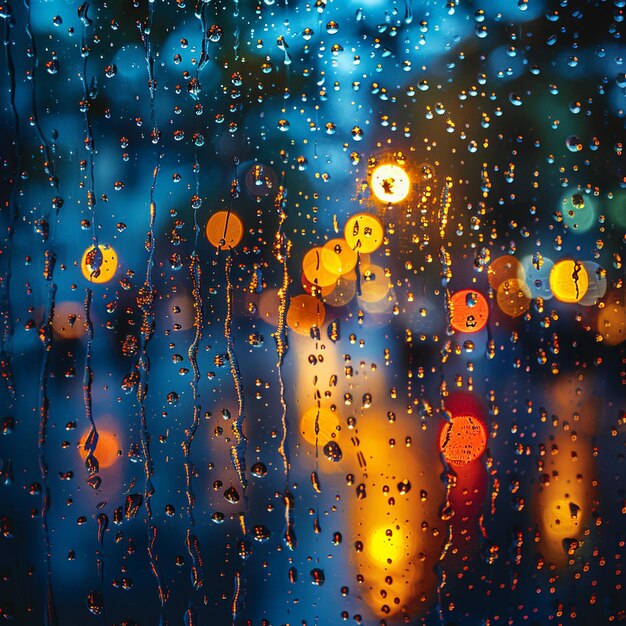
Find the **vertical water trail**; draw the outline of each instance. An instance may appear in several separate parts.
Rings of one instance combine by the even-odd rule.
[[[27,16],[26,33],[28,37],[29,45],[31,52],[30,56],[31,60],[30,71],[31,97],[31,108],[32,112],[29,121],[30,125],[34,128],[43,150],[43,154],[45,159],[44,166],[44,172],[49,176],[48,181],[58,194],[59,189],[52,156],[54,150],[44,135],[39,121],[36,95],[37,91],[36,76],[36,69],[38,65],[36,40],[32,31],[31,20],[31,7],[30,0],[24,0],[24,5],[27,11]],[[62,204],[61,198],[56,199]]]
[[[16,196],[22,165],[22,150],[20,140],[20,120],[15,101],[16,89],[15,67],[11,47],[11,30],[14,24],[9,4],[5,8],[8,13],[4,15],[4,36],[3,40],[7,71],[9,78],[9,100],[15,128],[14,153],[15,163],[14,172],[8,204],[8,224],[4,246],[5,250],[3,255],[6,259],[6,265],[0,280],[2,291],[2,312],[3,326],[0,337],[0,374],[6,385],[11,408],[15,406],[16,394],[9,347],[13,331],[10,295],[12,253],[12,245],[15,226],[19,216],[19,211]]]
[[[240,37],[239,20],[237,19],[239,16],[239,0],[234,0],[234,6],[233,15],[235,22],[235,27],[233,47],[234,53],[234,59],[236,62],[239,58],[238,51],[240,43]]]
[[[442,594],[447,582],[447,574],[443,564],[453,540],[453,532],[451,519],[454,514],[450,499],[452,490],[456,483],[456,475],[448,463],[442,451],[440,458],[444,468],[441,477],[444,489],[444,502],[440,510],[440,517],[442,521],[448,524],[447,535],[439,555],[436,571],[438,576],[437,595],[437,611],[441,625],[445,625]],[[450,294],[447,287],[452,277],[452,269],[450,255],[446,248],[446,229],[451,201],[451,181],[448,177],[441,193],[437,215],[439,228],[440,246],[441,280],[443,290],[443,302],[447,323],[446,333],[448,337],[454,333],[451,323]],[[440,411],[443,418],[450,422],[451,416],[445,407],[445,398],[447,394],[447,389],[444,372],[444,366],[451,352],[450,345],[450,339],[446,339],[440,353],[441,357],[440,366]],[[444,442],[440,449],[444,450],[447,442]],[[448,429],[448,437],[452,430]]]
[[[244,415],[244,400],[243,385],[236,355],[234,349],[234,341],[232,333],[233,303],[233,288],[231,276],[232,262],[232,252],[228,253],[225,264],[226,300],[227,307],[224,326],[224,331],[230,370],[237,399],[237,415],[232,424],[232,429],[235,440],[235,444],[231,446],[231,458],[240,483],[245,493],[247,486],[247,480],[245,476],[245,455],[247,440],[243,431]]]
[[[56,284],[50,283],[48,287],[48,302],[45,315],[39,328],[39,336],[42,342],[44,351],[40,369],[39,384],[39,399],[40,415],[38,445],[39,452],[38,456],[42,487],[42,493],[40,513],[43,538],[47,582],[46,603],[46,626],[54,626],[58,624],[52,585],[51,550],[51,544],[48,523],[48,513],[50,506],[50,490],[47,479],[48,473],[48,466],[45,452],[49,418],[49,398],[47,392],[49,373],[49,357],[53,344],[53,336],[52,323],[54,315],[56,292]]]
[[[437,611],[441,625],[444,626],[445,622],[442,596],[447,580],[447,574],[443,564],[449,550],[453,541],[453,533],[451,519],[454,514],[450,500],[451,492],[456,483],[456,474],[448,463],[443,453],[441,453],[440,458],[445,470],[441,473],[441,478],[444,488],[444,502],[440,510],[440,519],[448,524],[447,535],[438,558],[438,562],[435,567],[438,576],[437,595]],[[443,406],[443,399],[441,405],[441,412],[447,421],[450,421],[451,417],[448,412]],[[445,449],[447,442],[444,442],[441,447]],[[448,437],[452,430],[448,429]]]
[[[95,147],[91,119],[91,105],[95,97],[95,80],[89,85],[87,76],[88,60],[90,52],[87,35],[89,29],[94,25],[88,14],[89,2],[85,1],[78,9],[78,16],[83,24],[81,40],[82,69],[79,74],[83,89],[83,98],[80,104],[80,109],[83,114],[84,146],[88,153],[88,170],[87,205],[91,227],[92,250],[93,260],[90,264],[92,268],[92,275],[99,275],[102,256],[98,243],[96,220],[95,163]],[[92,410],[92,396],[93,370],[91,364],[93,333],[93,325],[91,319],[91,308],[93,296],[91,289],[86,289],[84,304],[87,344],[83,380],[83,390],[85,414],[90,426],[90,431],[85,441],[84,448],[87,455],[85,461],[88,474],[87,482],[95,489],[100,488],[99,464],[95,453],[98,442],[98,433]],[[100,547],[96,555],[96,562],[99,578],[99,589],[90,591],[88,595],[88,606],[92,613],[100,616],[104,623],[105,618],[103,598],[103,560],[102,549],[104,537],[102,514],[97,517],[97,532]]]
[[[84,444],[84,449],[87,454],[85,461],[88,475],[87,483],[94,489],[98,489],[102,481],[99,475],[99,464],[96,454],[99,436],[92,408],[92,394],[93,372],[91,365],[93,334],[93,324],[91,318],[91,309],[93,293],[88,287],[85,291],[84,308],[87,343],[83,377],[83,397],[86,417],[90,425],[90,429]],[[96,553],[96,564],[99,582],[99,588],[88,593],[88,606],[94,615],[100,615],[103,624],[106,623],[103,598],[104,564],[103,547],[104,533],[109,522],[104,513],[100,513],[97,517],[97,534],[99,547]]]
[[[209,60],[208,51],[208,31],[205,14],[208,3],[201,0],[196,0],[195,7],[195,16],[200,22],[202,37],[200,58],[196,66],[196,81],[198,81],[200,71],[205,67]]]
[[[39,121],[36,96],[36,69],[38,64],[36,44],[32,30],[30,0],[23,0],[27,13],[26,31],[31,51],[30,57],[31,111],[30,122],[38,137],[44,157],[43,169],[55,194],[52,200],[52,226],[45,216],[36,222],[37,229],[42,235],[44,243],[49,242],[44,252],[44,278],[48,285],[48,296],[44,316],[39,329],[39,336],[43,345],[43,352],[39,382],[39,408],[40,414],[38,444],[38,457],[42,486],[41,509],[41,519],[46,577],[46,605],[45,622],[46,626],[54,626],[58,623],[52,583],[51,544],[48,523],[48,513],[51,505],[49,488],[47,480],[48,468],[46,453],[47,432],[50,413],[50,403],[47,391],[47,386],[49,375],[49,358],[53,345],[52,323],[54,316],[57,285],[53,281],[56,262],[55,243],[56,226],[58,219],[58,213],[63,203],[59,190],[59,185],[52,156],[53,149],[44,135]]]
[[[148,0],[148,17],[146,27],[139,21],[137,25],[144,45],[146,65],[148,76],[148,84],[150,100],[150,109],[152,129],[151,132],[151,140],[154,145],[158,144],[161,138],[161,134],[156,122],[155,99],[156,83],[154,77],[154,58],[151,35],[154,20],[155,0]]]
[[[194,404],[192,423],[186,431],[187,436],[183,443],[185,478],[185,486],[187,501],[187,519],[186,546],[192,562],[191,575],[192,587],[197,590],[203,586],[203,563],[199,541],[194,531],[195,525],[194,513],[195,497],[192,486],[193,476],[195,469],[191,457],[191,451],[194,437],[200,423],[201,406],[199,392],[200,371],[198,365],[197,358],[199,343],[202,337],[203,313],[201,294],[201,270],[200,261],[197,251],[198,238],[200,230],[197,219],[197,205],[194,204],[193,218],[194,222],[194,244],[189,269],[192,282],[192,291],[194,310],[194,325],[195,333],[194,338],[188,350],[188,358],[191,365],[193,374],[191,384]],[[194,169],[196,173],[196,196],[199,190],[199,166],[196,158]],[[189,610],[194,610],[191,604]]]
[[[163,154],[157,153],[150,192],[149,207],[149,228],[145,245],[148,255],[145,279],[137,297],[138,305],[142,312],[142,319],[140,333],[140,353],[138,361],[139,381],[137,392],[140,415],[141,441],[145,474],[144,496],[148,542],[147,552],[151,570],[156,580],[159,599],[162,608],[169,598],[169,590],[163,581],[158,561],[158,553],[156,547],[158,528],[154,520],[152,508],[154,465],[150,449],[151,435],[148,427],[146,402],[150,372],[150,360],[148,354],[148,346],[155,332],[155,319],[154,308],[155,290],[152,279],[152,273],[155,245],[155,233],[156,211],[155,192],[161,161]],[[151,34],[154,17],[154,2],[149,0],[147,24],[137,23],[144,48],[147,71],[152,129],[151,142],[156,145],[160,140],[160,133],[156,124],[155,101],[154,58],[152,48]]]
[[[147,421],[146,396],[147,398],[150,369],[150,362],[148,354],[148,346],[155,332],[154,298],[155,292],[152,280],[152,269],[155,244],[154,237],[154,231],[156,216],[155,189],[159,172],[161,155],[159,155],[153,174],[153,178],[150,193],[150,219],[146,247],[149,251],[145,280],[137,295],[137,303],[142,312],[142,319],[140,331],[140,348],[138,366],[140,376],[137,391],[140,416],[141,442],[143,457],[145,481],[144,492],[144,499],[146,511],[146,521],[148,536],[148,546],[147,550],[151,569],[156,579],[161,607],[168,600],[169,591],[163,582],[158,563],[158,555],[156,549],[156,544],[158,529],[154,521],[151,500],[154,493],[152,478],[154,474],[154,465],[150,449],[150,441],[151,437]]]
[[[236,624],[236,620],[238,615],[239,607],[239,598],[241,591],[241,575],[239,571],[236,571],[234,578],[234,589],[231,604],[231,608],[232,622],[233,626]]]
[[[94,260],[91,264],[93,273],[97,275],[102,261],[102,255],[98,248],[98,241],[95,216],[96,199],[95,188],[95,169],[94,158],[95,144],[93,136],[90,111],[91,111],[91,102],[95,96],[95,83],[92,78],[92,84],[89,88],[87,76],[87,67],[90,50],[87,40],[87,29],[94,25],[88,14],[89,2],[85,1],[78,9],[78,15],[83,25],[81,47],[81,55],[83,59],[82,71],[79,73],[83,88],[83,99],[80,104],[80,108],[83,114],[84,134],[84,144],[89,156],[89,183],[87,189],[87,204],[90,216],[92,241],[94,252]]]
[[[229,251],[225,264],[226,300],[227,307],[224,325],[224,332],[227,345],[227,356],[237,398],[237,415],[232,424],[232,430],[235,441],[230,450],[232,462],[243,491],[244,505],[247,509],[247,480],[245,476],[246,465],[245,458],[247,440],[243,431],[244,419],[244,394],[242,381],[234,346],[234,340],[232,334],[233,302],[233,287],[231,275],[232,263],[232,251]],[[232,614],[234,626],[238,612],[241,592],[241,572],[235,571],[235,585],[232,598]],[[245,511],[239,515],[241,530],[244,537],[247,533],[246,522],[246,516]]]
[[[289,278],[288,263],[291,247],[291,243],[282,230],[285,221],[287,217],[286,208],[287,189],[281,183],[274,205],[279,214],[279,221],[274,244],[274,254],[282,269],[282,279],[278,294],[279,301],[277,326],[274,335],[277,357],[277,369],[281,408],[281,425],[282,431],[278,449],[283,465],[285,484],[283,498],[285,509],[285,528],[284,539],[287,546],[290,550],[294,550],[297,544],[294,525],[293,511],[294,501],[290,491],[290,463],[288,445],[288,426],[286,396],[282,368],[285,354],[288,349],[286,326],[286,319],[289,303]]]
[[[98,441],[98,433],[92,410],[92,394],[93,372],[91,365],[91,356],[93,336],[93,325],[91,319],[91,308],[93,293],[88,287],[85,291],[84,309],[85,315],[85,326],[87,337],[87,343],[83,379],[83,395],[85,410],[85,414],[90,426],[90,431],[85,441],[84,448],[87,454],[85,462],[90,481],[96,477],[99,471],[99,464],[95,454]],[[98,487],[100,482],[92,483],[92,486]]]
[[[436,570],[439,578],[436,592],[437,594],[437,605],[436,609],[441,625],[444,626],[445,620],[443,605],[443,591],[447,583],[447,573],[441,564],[445,558],[449,549],[452,544],[452,527],[450,523],[448,527],[446,539],[439,557],[439,562],[436,567]]]

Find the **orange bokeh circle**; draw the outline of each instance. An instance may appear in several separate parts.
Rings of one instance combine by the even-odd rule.
[[[486,450],[487,436],[485,428],[481,421],[474,416],[466,415],[460,415],[451,418],[449,422],[444,423],[439,440],[440,449],[448,463],[452,465],[465,465],[477,459]]]
[[[324,244],[323,248],[332,251],[339,256],[341,263],[341,274],[344,275],[352,271],[356,266],[358,258],[357,254],[349,245],[345,239],[341,238],[336,238],[328,241]],[[324,258],[322,256],[322,262],[324,262]]]
[[[489,284],[495,291],[506,280],[514,279],[525,280],[525,271],[520,261],[516,258],[510,255],[503,255],[493,260],[488,267],[487,274]]]
[[[511,317],[517,317],[524,314],[529,308],[532,300],[530,289],[524,281],[516,278],[511,278],[503,281],[499,286],[497,290],[497,302],[500,308],[503,312]]]
[[[307,252],[304,257],[302,263],[303,274],[309,282],[319,287],[334,286],[338,278],[342,273],[342,264],[340,256],[331,249],[319,247],[314,247]]]
[[[119,452],[120,446],[117,436],[114,432],[103,430],[98,430],[98,440],[94,454],[98,462],[100,469],[105,469],[110,467],[116,463],[120,456]],[[88,436],[90,432],[88,428],[80,439],[79,448],[80,453],[83,458],[87,458],[87,453],[84,447]]]
[[[323,323],[325,315],[325,308],[322,302],[314,296],[306,294],[302,294],[291,298],[287,315],[286,320],[289,327],[299,334],[309,336],[312,327],[321,327]]]
[[[242,220],[235,213],[227,211],[218,211],[211,216],[206,227],[206,236],[210,243],[220,250],[234,248],[241,242],[244,232],[244,228]]]
[[[487,300],[481,293],[471,289],[467,289],[454,293],[450,298],[449,304],[450,310],[450,324],[456,331],[467,333],[473,333],[478,332],[484,328],[487,322],[489,315],[489,306]]]

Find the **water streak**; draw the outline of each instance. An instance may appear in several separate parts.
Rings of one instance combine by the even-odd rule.
[[[239,612],[239,604],[241,588],[241,575],[239,571],[236,570],[234,580],[234,589],[231,604],[231,608],[232,622],[233,626],[236,624],[236,620]]]
[[[6,257],[5,269],[0,279],[2,290],[2,308],[3,328],[0,337],[0,376],[5,381],[12,409],[15,402],[16,396],[9,346],[13,331],[10,295],[11,273],[11,267],[13,247],[12,243],[16,224],[19,216],[18,204],[16,198],[18,186],[18,181],[21,175],[22,163],[22,150],[20,140],[20,120],[15,100],[16,88],[15,68],[11,48],[11,29],[13,25],[13,17],[4,17],[4,47],[7,71],[9,78],[9,100],[14,122],[15,132],[14,148],[15,154],[15,162],[13,178],[8,203],[8,224],[5,241],[3,257]]]
[[[452,313],[450,301],[450,292],[447,287],[452,277],[452,267],[451,256],[446,247],[446,229],[451,201],[451,180],[447,179],[439,199],[438,217],[440,241],[440,257],[443,305],[446,316],[447,326],[446,333],[448,337],[443,343],[440,353],[440,411],[445,420],[450,423],[452,418],[445,406],[445,399],[447,395],[447,386],[444,373],[444,367],[449,357],[452,353],[452,343],[449,337],[455,333],[451,321]],[[450,520],[454,514],[451,502],[451,491],[456,484],[456,474],[447,461],[442,451],[440,458],[444,468],[441,477],[444,489],[444,502],[440,509],[440,519],[447,524],[447,535],[440,552],[436,570],[438,576],[437,597],[437,611],[440,622],[444,626],[444,611],[442,599],[442,594],[447,581],[447,575],[443,564],[453,540],[453,528]],[[440,444],[441,450],[445,450],[448,444],[448,438]],[[452,430],[449,426],[446,432],[448,437],[452,434]]]
[[[277,357],[277,369],[281,409],[281,425],[282,431],[278,449],[282,460],[285,483],[283,498],[285,509],[285,526],[284,539],[287,546],[290,550],[294,550],[297,544],[295,532],[293,511],[294,500],[289,487],[290,464],[288,444],[288,427],[286,395],[282,368],[285,354],[288,349],[286,319],[289,303],[289,278],[288,263],[291,247],[291,242],[281,230],[287,217],[286,206],[287,189],[281,184],[274,203],[275,208],[280,216],[274,244],[274,254],[282,269],[282,278],[281,285],[278,291],[278,317],[276,329],[274,335]]]
[[[99,472],[99,464],[95,454],[98,441],[98,433],[92,410],[92,394],[93,372],[91,365],[91,359],[93,335],[93,325],[91,319],[91,306],[93,294],[91,290],[87,288],[85,291],[84,310],[85,314],[85,328],[87,336],[87,343],[83,379],[83,396],[86,418],[90,425],[90,431],[87,437],[84,445],[84,449],[87,454],[85,462],[89,477],[92,477]]]
[[[30,58],[31,109],[30,124],[34,129],[40,142],[44,159],[44,171],[48,176],[48,180],[55,192],[52,202],[53,219],[51,230],[47,217],[42,218],[36,223],[43,236],[43,241],[48,243],[48,247],[44,250],[44,277],[48,284],[48,299],[43,320],[38,332],[43,345],[43,355],[41,364],[39,384],[39,401],[40,415],[38,445],[39,457],[39,465],[42,484],[41,513],[41,522],[44,548],[46,575],[46,613],[45,620],[46,626],[57,626],[57,616],[52,583],[51,544],[48,523],[48,514],[50,507],[50,490],[47,482],[48,468],[46,453],[47,432],[50,413],[50,403],[47,390],[49,374],[49,360],[53,345],[53,337],[52,324],[54,316],[57,285],[53,282],[56,256],[55,249],[55,236],[59,210],[63,203],[59,190],[59,185],[52,156],[54,150],[44,135],[39,121],[36,95],[37,91],[36,70],[38,63],[36,42],[32,30],[30,0],[23,0],[27,13],[26,31],[31,51]]]
[[[199,259],[194,246],[189,269],[192,281],[192,293],[194,305],[194,325],[195,333],[193,341],[189,347],[188,357],[193,373],[191,384],[194,403],[192,423],[186,431],[187,436],[183,443],[185,475],[185,486],[187,501],[187,514],[188,522],[186,538],[186,545],[192,561],[191,579],[193,588],[198,590],[203,584],[203,575],[202,558],[199,545],[199,541],[193,531],[195,524],[194,513],[195,497],[192,484],[195,469],[191,457],[191,452],[194,436],[200,424],[201,407],[198,388],[200,375],[197,358],[199,343],[202,336],[203,312],[201,296],[201,272]],[[196,211],[194,211],[194,222],[197,230]]]
[[[48,465],[46,455],[46,447],[50,409],[50,403],[48,395],[49,359],[53,344],[53,334],[52,325],[54,314],[57,285],[52,282],[48,287],[48,302],[45,315],[39,328],[39,336],[42,342],[44,351],[41,366],[39,380],[39,398],[40,416],[38,442],[38,456],[41,479],[41,504],[40,511],[44,548],[47,582],[46,605],[46,626],[55,626],[58,624],[52,584],[51,551],[51,543],[48,522],[48,514],[50,506],[50,489],[48,483]]]
[[[142,312],[142,318],[140,330],[140,352],[138,362],[138,368],[140,376],[137,391],[140,415],[141,444],[143,457],[145,481],[144,490],[144,496],[148,537],[148,546],[147,550],[151,569],[157,581],[158,593],[161,606],[169,599],[169,589],[164,585],[158,564],[158,556],[155,548],[158,530],[153,519],[151,500],[154,493],[154,486],[152,480],[154,473],[154,465],[150,449],[150,441],[151,437],[148,427],[146,401],[147,396],[150,370],[150,362],[148,354],[148,346],[155,332],[155,326],[154,303],[155,291],[152,280],[153,259],[155,246],[154,237],[154,231],[156,216],[155,190],[160,166],[161,155],[159,155],[153,174],[153,179],[150,192],[150,215],[149,228],[146,245],[149,251],[145,280],[137,295],[137,303]]]
[[[283,225],[287,217],[286,208],[286,189],[281,185],[275,201],[275,207],[279,213],[279,223],[275,237],[274,254],[282,269],[282,278],[281,285],[278,291],[278,317],[276,329],[273,335],[276,344],[277,362],[277,367],[280,389],[280,399],[282,410],[281,418],[282,434],[278,449],[283,462],[284,473],[287,481],[289,472],[289,463],[287,447],[287,436],[288,430],[287,417],[287,407],[285,399],[285,388],[282,373],[282,366],[285,354],[288,349],[286,319],[289,303],[289,281],[288,260],[290,255],[291,243],[282,231]]]
[[[224,332],[227,348],[227,354],[238,404],[237,415],[232,424],[232,431],[235,438],[235,443],[231,448],[231,458],[239,480],[244,492],[247,487],[247,480],[245,476],[245,456],[247,440],[243,431],[244,417],[244,394],[242,380],[234,347],[234,341],[232,331],[233,307],[233,286],[231,276],[232,262],[232,255],[230,252],[226,259],[225,266],[226,296],[226,303],[227,307],[224,325]]]
[[[93,248],[97,250],[98,242],[95,215],[96,200],[95,185],[95,165],[94,161],[95,145],[93,135],[90,111],[92,102],[95,98],[97,93],[95,79],[88,86],[87,71],[87,64],[90,50],[87,40],[87,29],[93,26],[93,21],[88,17],[89,2],[84,2],[78,9],[78,15],[82,22],[83,26],[82,32],[81,53],[83,60],[82,72],[79,73],[83,89],[83,99],[79,105],[83,113],[84,133],[84,144],[89,156],[89,184],[87,190],[87,205],[89,210]],[[99,264],[96,260],[93,271],[97,273]]]

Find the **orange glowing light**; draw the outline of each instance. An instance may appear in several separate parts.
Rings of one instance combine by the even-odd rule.
[[[321,327],[323,323],[325,315],[325,308],[322,302],[312,295],[302,294],[291,298],[286,318],[288,326],[293,330],[299,334],[308,336],[312,327]]]
[[[84,305],[82,302],[71,302],[67,301],[58,303],[55,307],[52,323],[54,333],[57,337],[65,339],[79,339],[85,332]]]
[[[375,251],[382,244],[384,236],[384,230],[382,224],[378,218],[371,214],[365,213],[362,213],[351,216],[347,221],[344,230],[345,239],[349,247],[356,252],[361,253],[370,253]]]
[[[395,203],[402,201],[409,194],[410,188],[410,180],[405,170],[398,166],[393,164],[385,164],[378,167],[372,172],[371,185],[374,195],[380,200],[384,202]]]
[[[547,532],[551,538],[556,538],[575,537],[580,529],[582,512],[578,504],[570,499],[560,498],[549,502],[543,511],[543,523]]]
[[[212,245],[221,250],[234,248],[241,242],[244,232],[244,228],[242,220],[235,213],[227,211],[218,211],[212,215],[207,224],[206,229],[206,237]]]
[[[84,253],[81,260],[81,270],[85,278],[92,283],[99,284],[105,283],[112,279],[116,271],[118,263],[118,258],[114,249],[110,246],[106,244],[98,244],[98,253],[94,246],[89,247]],[[99,253],[102,259],[98,265],[97,258]]]
[[[610,294],[603,306],[598,313],[597,322],[597,331],[603,338],[603,340],[607,345],[614,346],[618,345],[626,339],[626,307],[619,293],[615,292]]]
[[[374,562],[382,565],[394,563],[406,557],[409,550],[407,543],[408,535],[400,528],[382,526],[374,529],[370,536],[365,540],[365,548],[367,555]]]
[[[450,323],[453,328],[459,332],[470,333],[478,332],[484,328],[487,322],[489,315],[489,307],[486,298],[480,293],[474,290],[468,289],[454,293],[451,297],[449,303],[450,311]]]
[[[440,449],[448,463],[452,465],[465,465],[479,458],[485,450],[487,441],[487,436],[484,425],[476,417],[467,415],[453,416],[450,421],[445,423],[440,434]]]
[[[356,267],[357,259],[358,258],[356,252],[350,247],[345,239],[341,238],[335,238],[326,242],[323,247],[326,250],[332,250],[337,256],[338,254],[341,264],[341,274],[344,275],[349,273]],[[325,258],[322,256],[322,263],[325,263]]]
[[[310,444],[315,445],[316,441],[315,429],[316,421],[319,429],[317,439],[318,445],[322,447],[327,443],[335,439],[337,435],[339,424],[339,419],[337,414],[326,408],[322,407],[311,407],[305,411],[301,417],[300,424],[300,434],[305,441]]]
[[[586,270],[582,263],[569,259],[557,262],[551,270],[549,280],[551,289],[555,297],[562,302],[569,303],[577,303],[583,298],[587,291],[588,287],[588,275]]]
[[[302,272],[301,277],[301,283],[304,290],[307,294],[318,297],[324,298],[333,291],[336,285],[338,279],[336,278],[334,282],[327,285],[321,286],[312,282],[308,280],[306,276]]]
[[[503,255],[493,260],[488,267],[487,275],[490,286],[496,291],[502,283],[507,280],[514,279],[525,280],[525,271],[520,261],[516,258],[510,255]]]
[[[98,430],[98,441],[94,455],[98,461],[100,469],[105,469],[110,467],[116,463],[120,456],[119,452],[120,446],[116,434],[112,432],[104,430]],[[83,458],[87,458],[87,452],[84,447],[90,430],[88,428],[80,439],[79,448],[80,453]]]
[[[342,264],[340,256],[330,249],[319,247],[314,247],[305,254],[302,263],[302,268],[304,275],[309,282],[320,287],[334,285],[337,281],[338,276],[342,273]]]
[[[503,312],[511,317],[517,317],[524,314],[530,308],[531,298],[531,294],[530,289],[524,281],[516,278],[511,278],[503,281],[499,286],[497,290],[497,302],[500,308]]]

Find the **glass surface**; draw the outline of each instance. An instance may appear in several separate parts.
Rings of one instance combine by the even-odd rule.
[[[624,167],[624,1],[231,0],[96,2],[26,0],[0,3],[4,44],[0,78],[2,138],[0,324],[0,617],[16,625],[388,625],[613,624],[626,620],[624,585],[625,318],[623,257],[626,240],[626,175]]]

